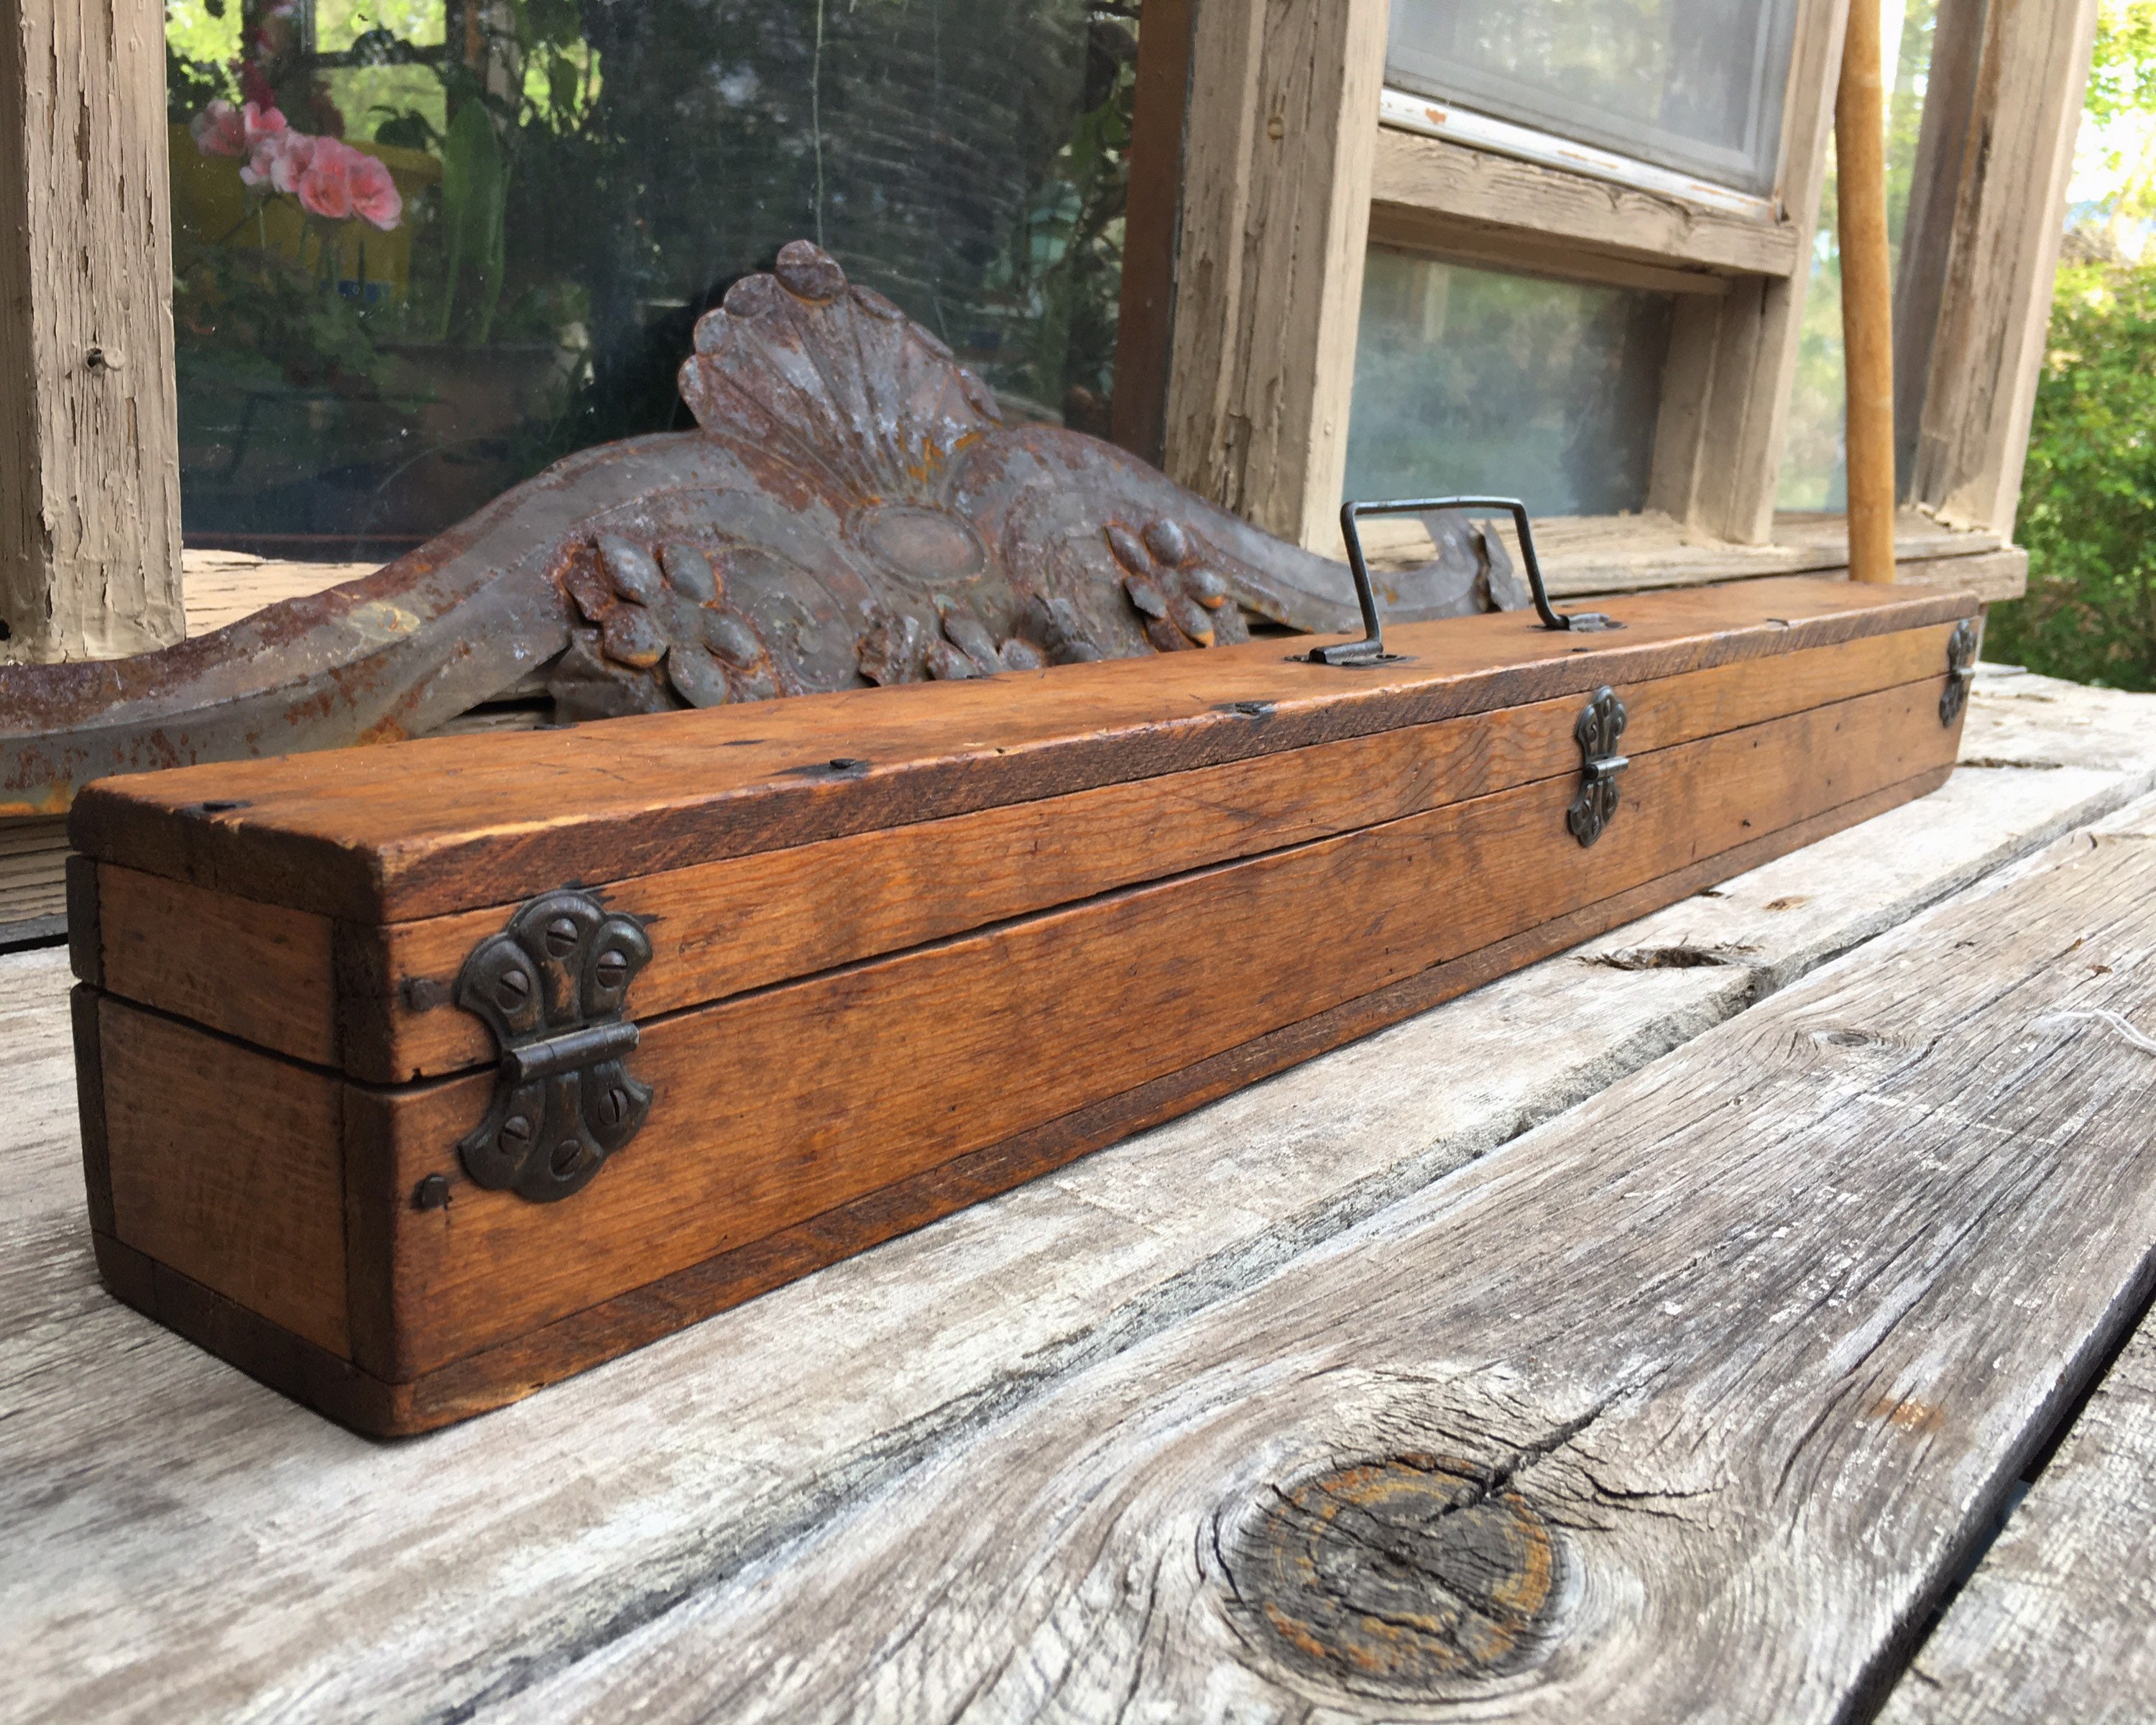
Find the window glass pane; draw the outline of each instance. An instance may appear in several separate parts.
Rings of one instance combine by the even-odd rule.
[[[1672,312],[1669,295],[1515,276],[1372,248],[1366,269],[1348,443],[1347,495],[1363,499],[1474,492],[1522,496],[1537,515],[1612,514],[1643,506]]]
[[[600,441],[691,424],[674,385],[696,317],[793,238],[819,239],[857,281],[888,295],[981,372],[1013,413],[1106,430],[1114,337],[1137,0],[167,0],[183,512],[189,542],[326,558],[393,552],[443,529],[561,455]]]
[[[1393,0],[1387,79],[1393,85],[1748,192],[1763,194],[1774,185],[1796,0]]]
[[[1784,510],[1843,511],[1846,507],[1845,377],[1835,159],[1830,136],[1826,175],[1812,259],[1778,486],[1777,506]],[[1938,8],[1937,0],[1887,0],[1882,13],[1882,40],[1896,59],[1886,71],[1890,91],[1887,109],[1887,187],[1890,254],[1897,268],[1906,224]]]

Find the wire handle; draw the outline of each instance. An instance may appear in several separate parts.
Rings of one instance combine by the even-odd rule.
[[[1512,516],[1536,610],[1545,629],[1588,632],[1621,629],[1624,625],[1601,612],[1559,613],[1551,606],[1535,549],[1525,503],[1517,499],[1476,496],[1449,497],[1375,501],[1348,501],[1342,506],[1340,521],[1363,619],[1364,639],[1311,649],[1309,661],[1338,666],[1358,666],[1380,663],[1396,657],[1384,650],[1381,621],[1357,525],[1358,516],[1433,512],[1447,509],[1505,510]]]

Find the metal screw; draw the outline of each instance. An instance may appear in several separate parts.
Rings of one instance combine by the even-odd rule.
[[[579,1141],[569,1140],[558,1144],[552,1159],[552,1170],[557,1178],[567,1178],[575,1171],[584,1158],[584,1147]]]
[[[533,1127],[529,1118],[521,1115],[513,1115],[505,1121],[498,1132],[498,1141],[502,1149],[510,1155],[520,1157],[528,1150],[533,1136]]]
[[[616,949],[608,949],[598,955],[595,962],[593,973],[596,980],[603,989],[610,992],[620,988],[627,980],[629,968],[626,955]]]
[[[627,1119],[630,1111],[630,1099],[624,1087],[616,1086],[608,1087],[602,1097],[598,1111],[603,1124],[610,1128],[618,1127]]]
[[[446,1207],[449,1200],[449,1186],[447,1178],[440,1173],[434,1173],[424,1178],[416,1186],[412,1200],[414,1209],[422,1211],[429,1211]]]
[[[554,919],[547,924],[545,932],[545,941],[550,952],[557,957],[563,957],[574,949],[580,937],[580,932],[575,921],[567,915]]]
[[[514,1012],[527,1004],[532,993],[532,980],[528,973],[521,968],[511,968],[501,973],[495,984],[496,1001],[504,1010]]]

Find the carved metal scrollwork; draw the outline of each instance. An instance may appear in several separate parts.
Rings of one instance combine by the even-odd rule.
[[[1947,680],[1939,703],[1939,716],[1943,726],[1951,727],[1961,716],[1968,700],[1969,688],[1973,681],[1979,645],[1979,634],[1974,619],[1965,619],[1958,623],[1948,639]]]
[[[1583,848],[1592,846],[1608,828],[1620,801],[1615,776],[1630,763],[1617,748],[1628,719],[1625,706],[1610,687],[1599,688],[1575,722],[1575,735],[1583,752],[1583,784],[1568,811],[1568,828]]]
[[[535,897],[519,910],[504,931],[480,942],[467,957],[457,982],[455,1004],[487,1021],[501,1046],[500,1075],[484,1122],[459,1146],[465,1171],[482,1188],[511,1190],[535,1203],[565,1199],[589,1182],[606,1159],[633,1139],[648,1114],[653,1092],[629,1073],[623,1059],[639,1045],[639,1028],[624,1016],[626,991],[652,954],[649,939],[635,917],[608,911],[591,893],[566,889]]]

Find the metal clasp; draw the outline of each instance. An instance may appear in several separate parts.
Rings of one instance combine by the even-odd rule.
[[[1938,705],[1941,726],[1950,728],[1963,713],[1974,680],[1979,637],[1974,619],[1964,619],[1958,623],[1948,637],[1947,681]]]
[[[535,897],[518,910],[503,932],[482,940],[466,957],[455,988],[456,1004],[487,1021],[500,1046],[498,1075],[487,1115],[459,1147],[465,1169],[477,1184],[542,1203],[567,1197],[589,1182],[606,1159],[633,1139],[648,1114],[653,1092],[629,1073],[623,1059],[638,1046],[641,1032],[624,1015],[627,988],[652,954],[649,939],[637,918],[607,910],[588,891],[566,889]]]
[[[1536,552],[1527,511],[1522,500],[1496,497],[1457,496],[1427,499],[1373,501],[1348,501],[1342,506],[1340,519],[1364,627],[1364,639],[1311,649],[1309,661],[1337,666],[1363,666],[1398,659],[1384,650],[1381,620],[1357,524],[1358,516],[1430,512],[1449,509],[1501,510],[1509,512],[1513,520],[1536,611],[1545,629],[1588,632],[1620,629],[1625,625],[1600,612],[1559,613],[1551,605]]]
[[[1610,687],[1598,689],[1575,722],[1575,737],[1583,752],[1583,783],[1568,811],[1567,825],[1583,849],[1592,846],[1606,829],[1616,811],[1620,801],[1616,775],[1629,765],[1629,758],[1616,751],[1628,717],[1624,703]]]

